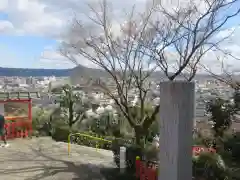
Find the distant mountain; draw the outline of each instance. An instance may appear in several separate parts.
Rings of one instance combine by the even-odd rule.
[[[31,77],[44,76],[50,76],[63,77],[70,76],[73,83],[73,84],[80,83],[78,82],[81,76],[82,77],[87,77],[96,78],[105,77],[109,77],[109,75],[107,72],[100,69],[89,68],[84,66],[80,65],[72,69],[39,69],[19,68],[6,68],[0,67],[0,76],[5,76],[12,77],[10,76],[28,77],[33,76]],[[163,73],[159,71],[157,71],[152,74],[152,78],[156,79],[164,77]],[[198,74],[195,78],[196,79],[207,79],[211,78],[211,76],[202,74]]]
[[[18,68],[6,68],[0,67],[0,76],[9,76],[7,77],[15,76],[24,77],[28,77],[33,76],[31,77],[44,76],[54,76],[59,77],[70,76],[70,71],[71,73],[72,69],[36,69]]]
[[[72,84],[78,84],[81,82],[80,78],[83,77],[95,78],[106,77],[110,77],[110,76],[106,71],[99,69],[90,68],[79,65],[79,66],[76,67],[72,69],[70,73],[71,81]],[[213,77],[207,74],[197,74],[195,77],[196,80],[213,79]],[[157,71],[153,73],[151,77],[154,79],[164,79],[165,75],[161,72],[159,71]],[[178,76],[177,80],[178,79],[184,79],[184,76]]]

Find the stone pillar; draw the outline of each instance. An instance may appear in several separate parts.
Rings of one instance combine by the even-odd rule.
[[[193,82],[179,81],[167,82],[162,82],[160,85],[160,157],[159,180],[192,180],[192,133],[195,105],[195,85]]]
[[[126,166],[126,147],[122,146],[124,147],[120,147],[120,172],[123,173],[125,172]]]
[[[5,112],[4,103],[0,103],[0,113],[1,115],[5,115]]]

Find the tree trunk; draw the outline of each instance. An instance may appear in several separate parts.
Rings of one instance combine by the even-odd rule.
[[[137,146],[144,147],[145,143],[143,142],[145,141],[144,136],[145,138],[142,127],[138,126],[134,128],[135,134],[135,142]]]
[[[73,111],[74,113],[73,108],[73,103],[71,100],[69,106],[68,112],[69,110],[69,123],[68,121],[69,125],[69,128],[72,129],[73,123],[73,117],[74,119],[73,115]]]
[[[136,145],[142,146],[141,145],[141,138],[140,134],[136,131],[135,131]]]

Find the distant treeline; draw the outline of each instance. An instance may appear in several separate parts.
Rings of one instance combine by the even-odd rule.
[[[70,76],[70,73],[72,69],[34,69],[16,68],[6,68],[0,67],[0,76],[9,76],[7,77],[15,76],[24,77],[28,77],[33,76],[31,77],[48,76],[52,76],[61,77]]]

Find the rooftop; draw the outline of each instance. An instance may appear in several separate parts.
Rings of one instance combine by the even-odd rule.
[[[40,98],[40,94],[37,92],[0,92],[0,100],[10,100],[15,99],[13,100],[18,99],[27,99],[36,98]]]

